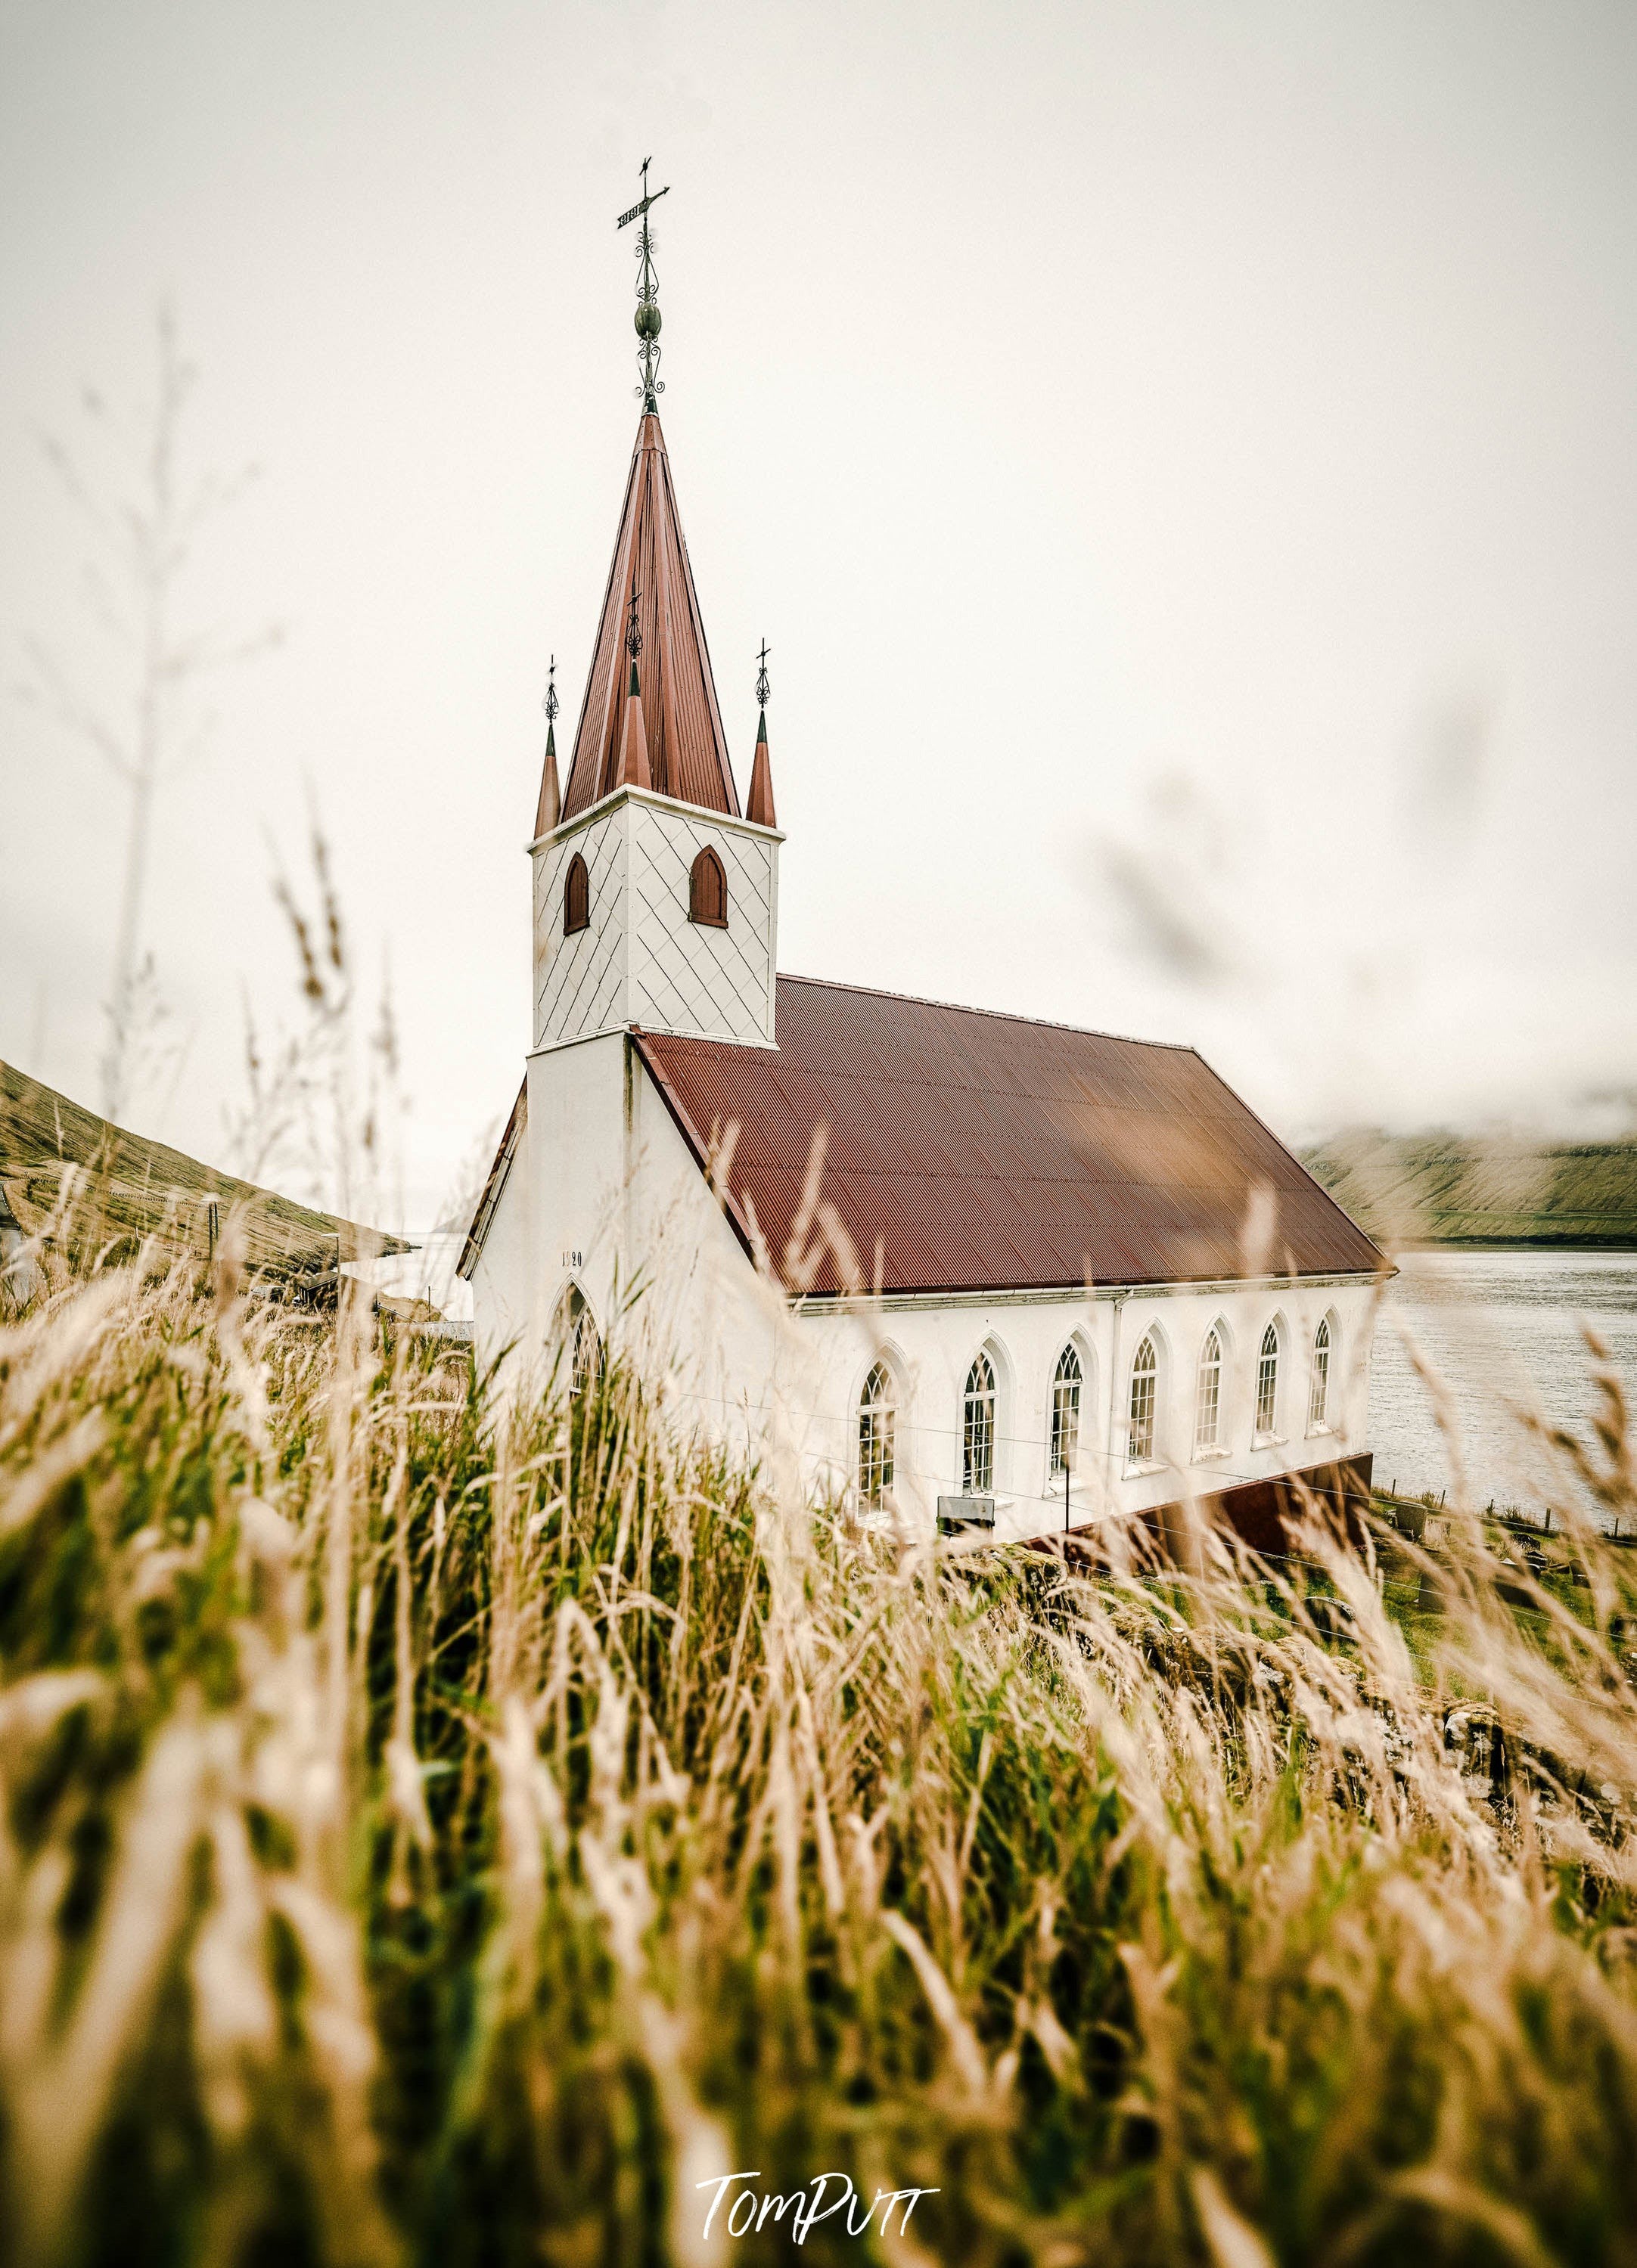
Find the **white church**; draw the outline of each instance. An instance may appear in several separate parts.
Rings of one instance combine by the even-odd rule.
[[[459,1263],[472,1288],[477,1356],[522,1386],[565,1360],[583,1385],[610,1343],[623,1344],[672,1397],[678,1418],[726,1437],[810,1491],[1003,1540],[1081,1529],[1209,1498],[1255,1543],[1275,1544],[1294,1479],[1333,1502],[1368,1488],[1367,1416],[1371,1333],[1383,1255],[1195,1050],[778,973],[779,848],[764,705],[743,805],[735,784],[660,417],[656,306],[644,195],[638,314],[643,405],[573,749],[561,784],[551,725],[533,835],[533,1049]]]

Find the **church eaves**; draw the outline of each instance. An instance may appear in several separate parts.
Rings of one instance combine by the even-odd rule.
[[[634,596],[642,659],[640,717],[645,735],[647,781],[656,793],[737,818],[740,809],[712,677],[704,631],[676,505],[667,454],[657,414],[641,417],[561,814],[571,821],[632,776],[634,751],[623,747],[628,714],[626,632]]]

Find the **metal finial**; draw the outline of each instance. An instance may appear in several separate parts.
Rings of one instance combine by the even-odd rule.
[[[634,586],[629,604],[629,621],[624,640],[626,650],[634,666],[642,648],[643,642],[638,618],[639,590]]]
[[[635,326],[640,342],[637,356],[643,377],[637,391],[646,412],[657,412],[657,395],[666,388],[656,374],[661,353],[657,342],[661,325],[653,261],[653,241],[647,216],[651,206],[669,191],[667,186],[650,195],[646,181],[651,158],[645,158],[640,170],[643,193],[638,202],[620,217],[616,226],[621,229],[635,219],[641,223],[636,251],[639,265]]]
[[[549,682],[547,691],[542,704],[549,726],[553,725],[560,706],[555,688],[555,655],[552,655],[549,667]]]
[[[756,684],[756,696],[759,709],[764,709],[770,697],[771,689],[765,665],[770,650],[763,639],[758,657],[758,670]]]

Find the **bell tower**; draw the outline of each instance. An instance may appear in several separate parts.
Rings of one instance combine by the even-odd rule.
[[[765,644],[756,686],[762,711],[748,811],[741,811],[657,406],[659,314],[648,210],[664,191],[645,195],[618,225],[640,218],[638,328],[642,411],[569,772],[559,792],[554,733],[555,692],[548,694],[549,737],[531,853],[534,873],[534,1049],[542,1051],[630,1026],[764,1048],[774,1044],[778,846],[765,731]]]

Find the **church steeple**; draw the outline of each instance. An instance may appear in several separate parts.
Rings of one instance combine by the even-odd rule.
[[[634,1027],[763,1049],[776,1045],[776,958],[779,847],[766,733],[767,646],[762,644],[756,688],[761,715],[748,817],[741,814],[659,414],[658,317],[648,223],[645,167],[645,196],[620,223],[641,218],[638,324],[643,406],[571,763],[558,799],[554,736],[550,730],[533,843],[534,1038],[539,1055]]]
[[[777,828],[767,736],[765,708],[771,693],[765,666],[769,650],[763,639],[759,654],[756,693],[759,711],[756,744],[745,817],[752,823],[771,828]]]
[[[585,697],[557,823],[569,822],[622,784],[641,784],[661,795],[727,816],[741,815],[705,638],[657,409],[660,319],[648,211],[667,190],[648,193],[644,161],[644,195],[617,224],[641,221],[637,248],[640,265],[636,315],[643,407]],[[643,656],[640,693],[636,693],[635,651],[625,668],[627,634],[634,630]]]

